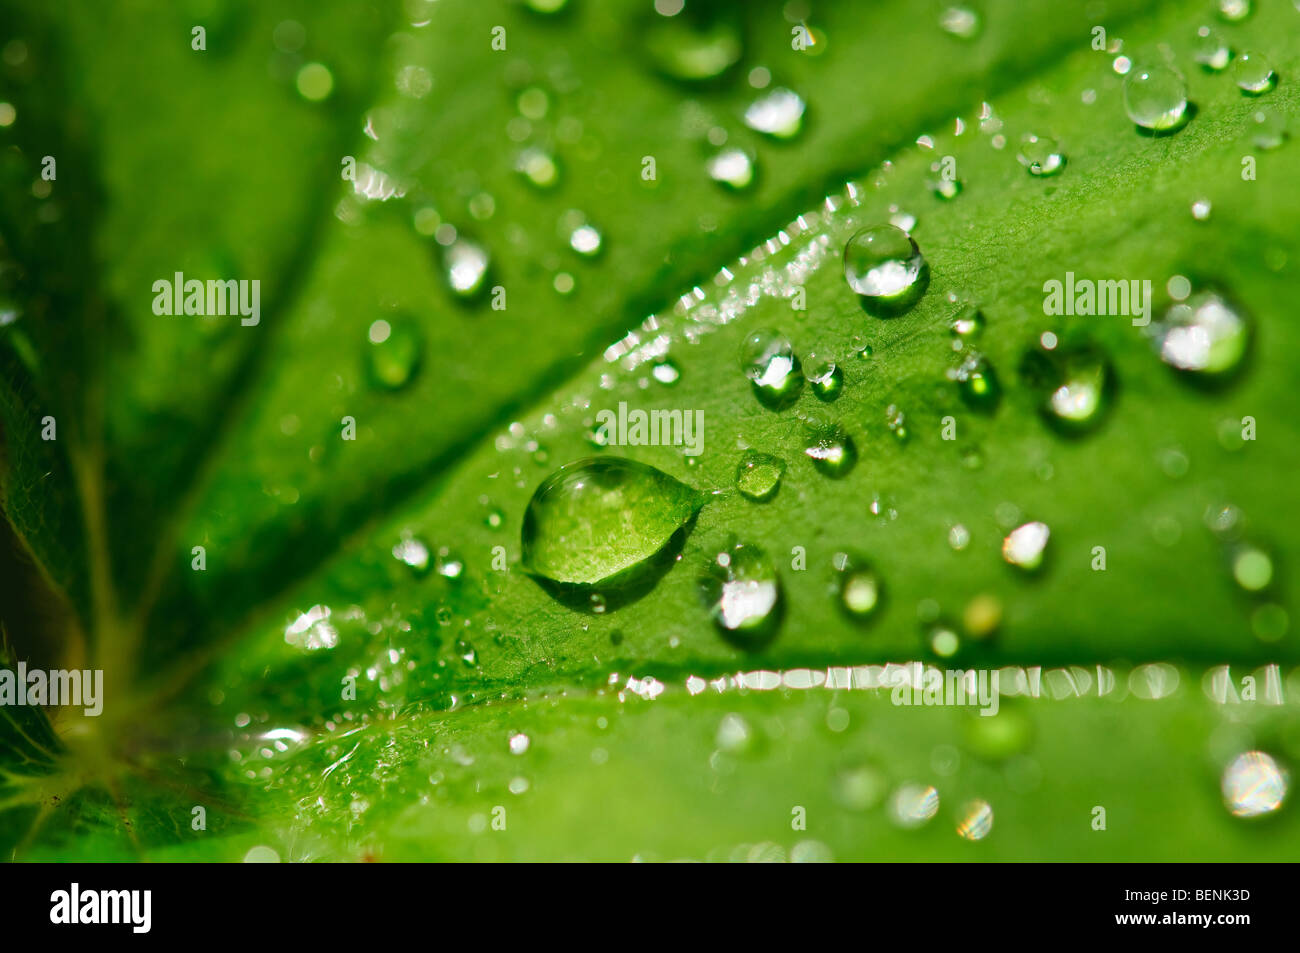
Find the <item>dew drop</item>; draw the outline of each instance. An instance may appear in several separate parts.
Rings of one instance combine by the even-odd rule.
[[[947,377],[956,383],[960,394],[965,402],[973,408],[987,412],[995,410],[1001,398],[1001,388],[995,370],[985,357],[976,351],[967,351],[958,367],[948,369]]]
[[[644,39],[646,51],[655,67],[668,78],[688,83],[704,82],[720,77],[739,61],[743,54],[743,42],[738,17],[731,11],[721,7],[693,4],[683,12],[680,7],[651,18]]]
[[[961,39],[968,40],[975,38],[978,34],[981,26],[978,14],[969,8],[962,6],[950,6],[942,12],[939,23],[944,32]]]
[[[1274,569],[1272,560],[1268,553],[1255,545],[1244,545],[1237,548],[1232,557],[1232,574],[1234,579],[1241,588],[1247,592],[1256,593],[1266,589],[1272,581]]]
[[[1143,69],[1132,70],[1126,77],[1124,83],[1124,103],[1129,118],[1141,128],[1154,131],[1173,131],[1185,124],[1187,117],[1187,85],[1182,75],[1168,66],[1156,65]]]
[[[908,783],[898,788],[893,794],[890,800],[890,814],[895,823],[902,828],[911,829],[922,826],[934,817],[938,810],[940,801],[938,792],[933,786]]]
[[[296,86],[300,95],[305,99],[312,102],[320,102],[327,98],[332,91],[334,82],[331,71],[324,64],[314,62],[305,64],[298,72],[296,78]]]
[[[458,296],[466,299],[474,297],[483,289],[490,264],[489,255],[484,247],[468,239],[458,237],[444,249],[444,270],[449,287]]]
[[[744,717],[735,713],[729,713],[722,718],[715,734],[715,743],[719,750],[732,754],[742,754],[752,750],[755,744],[755,736],[754,729]]]
[[[923,295],[929,283],[929,267],[914,239],[896,226],[887,224],[866,227],[854,234],[846,244],[844,252],[844,275],[851,289],[862,297],[864,305],[874,309],[879,316],[890,316],[903,313],[915,305]]]
[[[983,313],[977,308],[973,306],[967,306],[952,319],[950,330],[954,336],[967,341],[974,340],[981,336],[986,323]]]
[[[378,387],[389,390],[401,389],[412,380],[419,365],[422,351],[422,339],[416,323],[406,317],[398,316],[391,319],[379,319],[373,322],[368,331],[368,365],[370,380]]]
[[[1218,11],[1222,19],[1228,22],[1238,22],[1247,18],[1252,13],[1252,0],[1218,0]]]
[[[817,359],[815,355],[810,355],[811,369],[808,378],[814,393],[822,401],[831,402],[837,399],[844,390],[844,374],[842,369],[836,361],[829,359]]]
[[[737,468],[735,479],[736,488],[747,498],[757,502],[766,502],[774,498],[778,491],[785,468],[785,462],[778,457],[749,449],[743,456]]]
[[[560,175],[558,162],[551,153],[539,147],[534,146],[522,150],[516,158],[515,169],[530,184],[541,189],[550,189],[558,183]]]
[[[1029,134],[1024,137],[1017,158],[1030,174],[1041,177],[1056,175],[1066,164],[1066,158],[1055,139]]]
[[[837,592],[840,606],[849,617],[858,621],[865,621],[874,617],[880,608],[884,596],[883,585],[878,575],[863,558],[840,552],[833,557],[833,565],[837,573]]]
[[[739,356],[740,365],[750,381],[754,393],[762,405],[773,410],[782,410],[793,404],[803,389],[804,377],[800,363],[788,338],[773,329],[758,329],[748,335],[742,343]]]
[[[642,579],[674,537],[692,518],[705,500],[701,494],[653,467],[622,457],[588,458],[565,465],[546,478],[533,494],[523,517],[522,536],[522,563],[532,574],[560,585],[620,588]]]
[[[679,381],[681,373],[676,363],[669,359],[665,358],[654,365],[650,371],[656,381],[665,386],[673,386]]]
[[[1246,353],[1249,340],[1249,325],[1244,316],[1236,311],[1219,295],[1212,292],[1203,292],[1172,306],[1155,330],[1160,356],[1167,365],[1190,374],[1212,378],[1230,374],[1240,365]]]
[[[1194,44],[1193,53],[1194,59],[1209,71],[1218,72],[1226,68],[1231,60],[1231,49],[1219,32],[1208,26],[1200,26],[1197,31],[1197,38]]]
[[[706,166],[708,174],[712,180],[734,191],[741,191],[750,187],[755,179],[756,171],[754,159],[748,152],[740,148],[733,147],[722,150],[709,159]]]
[[[1252,141],[1257,148],[1268,150],[1276,149],[1282,146],[1288,137],[1288,133],[1285,120],[1281,115],[1260,109],[1253,116],[1254,123]]]
[[[1261,53],[1254,51],[1246,51],[1239,55],[1233,65],[1232,72],[1234,82],[1247,95],[1262,95],[1272,90],[1276,85],[1277,77],[1268,59]]]
[[[906,414],[895,404],[889,404],[885,409],[884,415],[886,426],[900,443],[906,442],[910,436],[906,421]]]
[[[603,237],[598,229],[592,225],[584,222],[573,229],[569,236],[569,242],[571,249],[583,257],[592,258],[599,254],[603,246]]]
[[[939,177],[941,178],[931,180],[929,184],[932,192],[938,198],[944,201],[950,201],[958,196],[963,188],[963,183],[960,179]]]
[[[853,439],[841,425],[811,416],[807,422],[804,452],[821,474],[837,480],[849,474],[857,462],[857,450]]]
[[[977,799],[970,802],[963,807],[956,829],[957,834],[966,840],[973,841],[983,840],[992,830],[994,817],[992,808],[987,801]]]
[[[1007,563],[1023,570],[1033,572],[1043,565],[1045,551],[1050,535],[1050,530],[1046,523],[1039,522],[1028,522],[1011,531],[1004,539],[1002,549],[1003,558]]]
[[[744,123],[755,131],[783,140],[797,136],[801,130],[806,106],[802,98],[792,90],[782,87],[775,87],[752,102],[744,113]]]
[[[1096,427],[1104,418],[1109,405],[1113,388],[1113,374],[1110,362],[1100,349],[1087,345],[1035,348],[1027,352],[1020,366],[1021,375],[1028,385],[1041,395],[1040,410],[1048,421],[1060,431],[1072,434],[1083,433]]]
[[[1262,816],[1274,812],[1280,808],[1288,793],[1289,779],[1286,773],[1269,754],[1258,751],[1250,751],[1237,756],[1225,769],[1222,777],[1221,788],[1225,804],[1233,816],[1246,818]]]
[[[780,621],[782,596],[780,581],[773,565],[765,552],[753,544],[733,542],[714,554],[698,582],[700,594],[716,626],[729,641],[741,648],[752,650],[761,648],[774,637]]]

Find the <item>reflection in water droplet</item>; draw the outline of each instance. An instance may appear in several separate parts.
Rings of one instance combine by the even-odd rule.
[[[890,815],[898,826],[908,829],[920,827],[934,817],[939,807],[939,794],[933,786],[909,783],[901,786],[893,794],[890,800]]]
[[[1208,70],[1218,72],[1226,68],[1232,57],[1231,49],[1219,32],[1208,26],[1202,26],[1197,29],[1197,38],[1195,42],[1193,53],[1195,60]]]
[[[652,366],[651,373],[655,380],[666,386],[671,386],[677,383],[681,375],[680,368],[670,359],[666,358]]]
[[[1204,292],[1171,307],[1154,331],[1162,360],[1172,367],[1189,373],[1211,377],[1228,374],[1238,367],[1245,355],[1249,339],[1249,326],[1244,316],[1236,311],[1220,296],[1212,292]]]
[[[1256,51],[1245,51],[1239,55],[1233,65],[1232,72],[1234,82],[1241,90],[1249,95],[1262,95],[1272,90],[1276,85],[1277,77],[1270,62],[1263,54]]]
[[[485,248],[470,240],[462,238],[458,238],[444,249],[444,268],[449,287],[458,296],[464,298],[472,298],[483,288],[488,271],[490,260]]]
[[[1218,8],[1221,18],[1229,22],[1237,22],[1245,19],[1252,13],[1252,0],[1218,0]]]
[[[1048,137],[1041,137],[1031,134],[1024,137],[1017,158],[1030,174],[1042,177],[1054,175],[1060,171],[1066,163],[1066,158],[1055,139]]]
[[[522,563],[530,572],[552,582],[567,585],[617,587],[637,580],[703,503],[703,497],[694,490],[653,467],[623,458],[605,457],[577,461],[561,467],[538,486],[525,511],[522,530]]]
[[[1222,777],[1221,788],[1225,804],[1233,815],[1239,817],[1256,817],[1272,813],[1280,808],[1288,792],[1289,778],[1270,755],[1259,751],[1250,751],[1237,756],[1225,769]]]
[[[839,479],[850,473],[857,461],[856,446],[851,436],[839,424],[811,416],[807,422],[804,452],[819,472],[828,477]]]
[[[885,409],[885,422],[887,427],[900,443],[905,443],[911,436],[906,423],[906,415],[896,404],[889,404]]]
[[[1260,109],[1254,113],[1253,119],[1255,123],[1252,134],[1252,142],[1260,149],[1270,150],[1279,148],[1286,142],[1288,135],[1285,118],[1280,114]]]
[[[752,544],[734,543],[714,554],[705,573],[699,578],[699,590],[716,626],[729,641],[741,648],[753,650],[763,647],[775,634],[780,622],[782,592],[779,578],[766,552]]]
[[[1018,527],[1005,537],[1002,549],[1003,558],[1009,564],[1027,571],[1034,571],[1042,566],[1045,551],[1050,535],[1050,530],[1046,523],[1038,522],[1029,522]]]
[[[712,180],[733,190],[738,191],[746,189],[754,182],[756,169],[753,157],[743,149],[733,147],[722,150],[709,159],[706,166],[708,174]]]
[[[1161,65],[1154,65],[1148,68],[1131,71],[1124,80],[1124,103],[1129,118],[1141,128],[1156,131],[1171,131],[1185,124],[1187,109],[1187,84],[1183,77],[1172,68]]]
[[[745,454],[738,466],[735,480],[737,489],[747,498],[759,502],[769,501],[776,495],[785,469],[785,462],[778,457],[749,449]]]
[[[1212,209],[1212,203],[1207,199],[1198,199],[1193,202],[1191,209],[1194,218],[1198,221],[1204,221],[1209,219]]]
[[[744,121],[750,128],[778,139],[791,139],[800,132],[806,104],[798,94],[787,88],[775,87],[752,102],[744,113]]]
[[[788,338],[773,329],[758,329],[748,335],[742,343],[739,357],[741,366],[751,383],[752,388],[760,403],[772,410],[786,409],[798,398],[804,383],[804,376],[798,359]]]
[[[447,547],[440,547],[435,560],[435,570],[437,574],[451,581],[456,581],[462,577],[465,567],[463,560],[454,552]]]
[[[373,322],[369,329],[368,367],[370,379],[375,385],[385,389],[397,390],[411,381],[420,363],[422,348],[422,340],[417,326],[411,319],[398,315],[391,320],[379,319]]]
[[[849,287],[864,299],[864,303],[881,307],[886,315],[898,314],[910,309],[924,295],[929,279],[929,267],[916,242],[905,232],[893,225],[878,225],[864,228],[855,233],[846,244],[844,254],[844,274]]]
[[[599,254],[603,246],[603,239],[601,233],[592,225],[586,223],[576,226],[570,234],[569,241],[570,247],[576,252],[584,257],[594,257]]]
[[[987,801],[977,799],[970,802],[963,807],[961,818],[956,827],[956,831],[962,838],[972,841],[981,840],[991,832],[993,824],[993,810]]]

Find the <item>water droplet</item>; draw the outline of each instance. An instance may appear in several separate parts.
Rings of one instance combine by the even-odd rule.
[[[968,405],[982,411],[991,411],[996,408],[1001,396],[1001,388],[992,365],[978,351],[967,351],[959,366],[948,370],[947,377],[956,382],[959,392]]]
[[[1288,137],[1285,119],[1279,114],[1259,109],[1253,116],[1254,123],[1252,140],[1256,147],[1266,150],[1271,150],[1281,147]]]
[[[1269,754],[1258,751],[1250,751],[1237,756],[1225,769],[1222,777],[1221,788],[1225,804],[1230,812],[1237,817],[1256,817],[1272,813],[1280,808],[1288,793],[1289,779],[1286,773]]]
[[[953,525],[950,529],[948,535],[948,540],[950,547],[956,551],[964,550],[970,541],[970,531],[962,524],[958,523]]]
[[[1246,19],[1252,12],[1252,0],[1218,0],[1218,8],[1220,16],[1227,22],[1236,22]]]
[[[747,498],[759,502],[767,502],[777,494],[786,463],[778,457],[749,449],[744,455],[737,468],[735,480],[737,489]]]
[[[873,618],[880,608],[884,594],[882,581],[865,559],[841,552],[834,556],[833,565],[837,572],[837,586],[839,602],[844,611],[853,619],[863,621]]]
[[[966,7],[960,6],[950,6],[943,11],[940,17],[940,27],[947,33],[958,38],[967,40],[972,39],[978,35],[980,28],[980,19],[976,12]]]
[[[1192,214],[1195,220],[1200,221],[1205,221],[1209,219],[1212,211],[1212,204],[1210,200],[1202,198],[1194,201],[1191,207]]]
[[[666,386],[671,386],[676,384],[680,378],[681,372],[677,365],[670,359],[666,358],[652,366],[651,373],[655,380]]]
[[[836,479],[846,476],[855,466],[857,459],[856,446],[851,436],[838,424],[810,416],[806,426],[807,433],[804,452],[819,472],[826,476]]]
[[[651,466],[623,458],[607,457],[580,460],[559,468],[538,486],[525,511],[522,530],[522,563],[531,573],[559,585],[619,588],[641,580],[680,529],[687,524],[705,501],[701,494]]]
[[[715,734],[715,742],[719,750],[733,754],[741,754],[753,749],[755,741],[754,730],[743,716],[735,713],[729,713],[722,718]]]
[[[835,401],[843,393],[844,383],[844,372],[837,362],[831,359],[817,359],[815,355],[810,355],[811,371],[808,376],[814,394],[820,399],[827,402]]]
[[[1204,292],[1171,307],[1155,331],[1161,359],[1170,366],[1188,373],[1213,377],[1230,374],[1240,365],[1246,353],[1249,340],[1249,323],[1221,297],[1213,292]]]
[[[516,733],[510,736],[508,743],[510,752],[516,755],[522,755],[528,751],[531,743],[529,736],[523,733]]]
[[[411,381],[420,362],[422,350],[422,339],[417,326],[412,320],[399,316],[390,320],[380,318],[371,324],[368,333],[370,345],[368,349],[368,363],[370,378],[375,385],[385,389],[398,390]]]
[[[1002,548],[1003,559],[1009,564],[1026,571],[1034,571],[1042,567],[1046,547],[1050,536],[1050,530],[1046,523],[1038,522],[1029,522],[1018,527],[1005,537]]]
[[[751,129],[778,139],[791,139],[800,132],[806,104],[799,95],[788,88],[775,87],[751,103],[744,113],[744,121]]]
[[[414,537],[409,537],[401,540],[392,550],[392,555],[399,561],[411,568],[416,576],[424,575],[429,570],[431,562],[431,555],[428,545],[421,539]]]
[[[864,305],[871,307],[882,317],[903,313],[915,305],[923,295],[929,282],[929,267],[916,242],[905,232],[893,225],[878,225],[864,228],[855,233],[846,244],[844,254],[844,271],[847,284],[863,299]]]
[[[1240,587],[1249,592],[1259,592],[1267,588],[1272,581],[1274,569],[1272,559],[1263,549],[1252,545],[1243,545],[1236,550],[1232,557],[1232,576]]]
[[[983,313],[977,308],[973,306],[967,306],[952,319],[951,330],[953,335],[964,340],[973,340],[981,336],[986,323]]]
[[[773,329],[759,329],[747,335],[740,349],[740,363],[758,400],[766,407],[773,410],[782,410],[792,405],[802,391],[804,377],[800,363],[788,338]]]
[[[476,650],[472,644],[463,639],[457,639],[453,647],[455,654],[469,667],[475,667],[478,663],[478,658]]]
[[[463,238],[457,238],[444,249],[444,269],[449,286],[456,295],[462,298],[472,298],[481,291],[484,286],[490,263],[488,253],[484,247],[470,240]]]
[[[1109,405],[1113,384],[1112,369],[1109,361],[1100,349],[1087,345],[1031,349],[1021,362],[1020,372],[1027,384],[1041,394],[1040,409],[1048,421],[1063,432],[1075,434],[1093,429],[1103,420]]]
[[[1262,95],[1272,90],[1276,84],[1277,77],[1268,59],[1261,53],[1254,51],[1246,51],[1239,55],[1233,65],[1233,79],[1237,86],[1244,92],[1250,95]]]
[[[754,182],[756,170],[754,160],[750,153],[740,148],[732,147],[721,150],[709,159],[706,166],[708,174],[712,180],[732,190],[739,191],[746,189]]]
[[[1124,103],[1129,118],[1141,128],[1156,131],[1173,131],[1185,124],[1187,116],[1187,85],[1182,75],[1168,66],[1154,65],[1147,68],[1130,71],[1124,82]]]
[[[1208,26],[1200,26],[1197,31],[1197,38],[1194,45],[1193,53],[1195,60],[1208,70],[1218,72],[1226,68],[1231,60],[1231,49],[1219,32]]]
[[[1056,174],[1066,165],[1066,158],[1055,139],[1029,134],[1024,137],[1017,158],[1031,175],[1043,177]]]
[[[720,77],[742,58],[743,44],[739,20],[734,11],[713,5],[692,4],[688,9],[667,15],[661,14],[650,19],[645,35],[645,47],[655,67],[669,78],[685,82],[702,82]]]
[[[515,170],[534,186],[543,189],[553,188],[558,182],[560,173],[557,159],[547,151],[539,147],[534,146],[522,150],[516,158]]]
[[[970,802],[963,807],[956,829],[957,834],[966,840],[975,841],[981,840],[991,832],[994,818],[993,811],[987,801],[977,799]]]
[[[895,404],[889,404],[886,408],[884,413],[886,426],[900,443],[905,442],[909,439],[910,433],[906,424],[906,417],[903,411]]]
[[[933,786],[908,783],[898,788],[890,798],[890,815],[898,826],[908,829],[920,827],[934,817],[938,810],[940,801],[938,792]]]
[[[728,639],[739,647],[751,650],[761,648],[775,635],[780,622],[782,597],[780,580],[766,553],[760,548],[751,544],[734,542],[714,554],[705,573],[699,578],[699,590],[716,626]]]
[[[958,196],[963,188],[963,182],[956,178],[941,178],[930,180],[929,185],[936,198],[946,201],[950,201]]]
[[[569,237],[570,247],[581,256],[589,258],[597,256],[603,248],[603,238],[599,230],[592,225],[584,222],[573,229]]]

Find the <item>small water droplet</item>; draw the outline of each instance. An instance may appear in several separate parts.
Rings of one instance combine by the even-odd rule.
[[[1109,406],[1113,387],[1113,376],[1110,362],[1099,348],[1088,345],[1057,346],[1054,336],[1050,342],[1053,347],[1030,349],[1020,364],[1020,374],[1029,386],[1041,394],[1040,410],[1048,421],[1063,433],[1077,434],[1093,429],[1102,421]]]
[[[785,468],[785,462],[778,457],[749,449],[743,456],[737,468],[735,480],[737,489],[747,498],[759,502],[767,502],[776,496]]]
[[[905,232],[893,225],[868,226],[855,233],[844,246],[844,275],[851,289],[862,297],[864,305],[873,308],[879,316],[892,316],[910,310],[924,294],[929,282],[929,267],[916,242]]]
[[[1254,145],[1260,149],[1269,150],[1280,148],[1285,142],[1288,137],[1288,133],[1285,119],[1279,114],[1264,110],[1257,110],[1253,116],[1254,124],[1252,138]]]
[[[896,824],[902,828],[909,829],[920,827],[934,817],[938,810],[940,802],[939,794],[933,786],[909,783],[901,786],[895,791],[890,800],[890,814]]]
[[[560,175],[559,164],[552,154],[540,147],[533,146],[522,150],[516,158],[515,169],[524,179],[537,188],[550,189],[558,183]]]
[[[334,83],[331,71],[321,63],[311,62],[301,67],[296,76],[296,86],[300,95],[312,102],[320,102],[327,98],[332,91]]]
[[[1167,364],[1181,371],[1211,378],[1230,374],[1240,365],[1246,353],[1249,340],[1249,325],[1245,317],[1228,304],[1224,298],[1212,292],[1203,292],[1172,306],[1154,332],[1161,358]]]
[[[806,106],[802,98],[792,90],[782,87],[775,87],[752,102],[744,113],[744,121],[751,129],[778,139],[791,139],[800,132]]]
[[[1176,130],[1185,124],[1187,117],[1187,84],[1182,75],[1170,67],[1162,65],[1154,65],[1146,68],[1131,71],[1126,77],[1124,83],[1124,103],[1129,118],[1140,127],[1148,130],[1166,132]]]
[[[623,458],[604,457],[581,460],[561,467],[539,485],[525,511],[522,529],[522,563],[534,575],[561,585],[618,588],[642,579],[677,532],[689,522],[705,500],[701,494],[651,466]]]
[[[961,39],[969,40],[974,38],[978,35],[981,24],[978,14],[969,8],[962,6],[949,6],[941,14],[939,23],[944,32]]]
[[[813,355],[809,355],[811,369],[808,378],[814,393],[822,401],[831,402],[837,399],[843,391],[844,385],[844,372],[837,362],[832,359],[820,359]]]
[[[950,328],[953,335],[964,340],[974,340],[982,335],[986,322],[983,313],[977,308],[973,306],[967,306],[952,319]]]
[[[1034,571],[1042,567],[1046,548],[1050,535],[1050,530],[1046,523],[1038,522],[1029,522],[1018,527],[1004,538],[1002,549],[1003,558],[1009,564],[1026,571]]]
[[[1055,139],[1029,134],[1022,139],[1021,148],[1017,158],[1030,174],[1041,177],[1056,175],[1066,165],[1066,158]]]
[[[940,178],[930,180],[929,185],[931,190],[936,197],[945,201],[950,201],[956,198],[961,192],[964,186],[960,179],[940,177]]]
[[[973,408],[987,412],[995,410],[1001,398],[1001,388],[995,370],[983,355],[970,349],[957,367],[948,369],[947,376],[957,384],[959,392],[966,403]]]
[[[841,425],[813,416],[807,422],[804,452],[819,472],[830,478],[839,479],[850,473],[857,461],[857,450],[853,439]]]
[[[456,581],[464,575],[465,564],[458,554],[446,547],[441,546],[435,559],[435,570],[437,574],[451,581]]]
[[[458,297],[469,299],[478,294],[484,287],[490,264],[489,255],[484,247],[468,239],[458,237],[444,249],[443,255],[445,276],[451,289]]]
[[[390,390],[400,389],[411,381],[420,363],[422,348],[422,339],[416,324],[407,317],[399,316],[390,319],[378,319],[371,324],[368,332],[369,346],[367,355],[370,379],[376,386]]]
[[[573,229],[569,237],[569,245],[575,252],[584,257],[591,258],[597,256],[603,248],[603,237],[598,229],[592,225],[584,222]]]
[[[1288,793],[1289,779],[1286,773],[1270,755],[1260,751],[1249,751],[1238,756],[1225,768],[1221,783],[1222,794],[1228,810],[1236,817],[1256,817],[1272,813],[1280,808]]]
[[[463,639],[457,639],[453,647],[456,655],[469,667],[475,667],[478,663],[478,658],[476,650],[472,644]]]
[[[666,358],[653,365],[650,372],[656,381],[666,386],[672,386],[677,383],[681,375],[680,369],[671,359]]]
[[[993,811],[987,801],[977,799],[966,804],[963,808],[956,829],[957,834],[966,840],[975,841],[981,840],[991,832],[994,818]]]
[[[1277,77],[1267,57],[1256,51],[1245,51],[1239,55],[1233,65],[1232,72],[1234,82],[1247,95],[1262,95],[1272,90],[1276,85]]]
[[[767,554],[756,545],[734,542],[713,555],[704,574],[699,578],[699,591],[717,628],[734,644],[741,648],[752,650],[763,647],[776,633],[782,610],[782,592],[779,578]]]
[[[681,8],[649,18],[644,38],[646,51],[655,67],[669,78],[688,83],[702,82],[720,77],[739,61],[743,54],[743,42],[739,19],[735,11],[716,5],[691,4],[684,12]]]
[[[865,621],[874,617],[880,608],[884,594],[882,581],[864,558],[841,552],[834,556],[833,565],[837,573],[837,590],[839,602],[844,611],[852,618],[859,621]]]
[[[788,338],[773,329],[758,329],[748,335],[742,343],[739,358],[741,367],[750,381],[753,390],[760,403],[771,410],[782,410],[793,404],[803,389],[804,377],[800,363]]]
[[[1194,45],[1193,53],[1195,60],[1209,71],[1218,72],[1226,68],[1231,60],[1231,48],[1219,32],[1208,26],[1203,25],[1197,29],[1197,38]]]
[[[741,191],[750,187],[754,183],[756,172],[755,160],[746,150],[736,147],[721,150],[709,159],[706,166],[708,174],[713,181],[735,191]]]
[[[1218,10],[1222,19],[1229,22],[1239,22],[1249,17],[1252,11],[1252,0],[1218,0]]]

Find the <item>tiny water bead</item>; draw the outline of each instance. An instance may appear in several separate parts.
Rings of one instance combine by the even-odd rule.
[[[1066,163],[1066,158],[1057,141],[1050,137],[1029,134],[1023,137],[1017,159],[1033,176],[1046,177],[1059,173]]]
[[[422,353],[422,339],[418,327],[413,320],[403,316],[397,316],[390,319],[378,319],[371,324],[368,333],[368,370],[371,381],[378,387],[389,390],[401,389],[412,380],[419,365]]]
[[[962,6],[949,6],[941,13],[939,22],[942,30],[950,35],[961,39],[968,40],[975,38],[979,33],[981,24],[977,13],[969,8]]]
[[[1261,53],[1254,51],[1246,51],[1239,55],[1233,65],[1232,72],[1233,80],[1242,91],[1249,95],[1262,95],[1272,90],[1276,84],[1277,77],[1268,59]]]
[[[1040,347],[1029,350],[1020,364],[1021,376],[1031,388],[1041,394],[1040,409],[1051,425],[1066,433],[1082,433],[1094,428],[1104,419],[1113,388],[1111,363],[1100,349],[1089,345],[1056,346],[1049,350]]]
[[[929,281],[929,266],[914,239],[895,225],[885,224],[865,227],[854,234],[844,246],[844,274],[849,287],[861,297],[866,305],[875,307],[882,316],[901,314],[916,304],[924,294]]]
[[[814,393],[821,401],[830,402],[836,400],[844,390],[844,372],[836,361],[829,359],[819,359],[810,354],[811,368],[808,378]]]
[[[665,8],[649,20],[644,37],[645,48],[654,66],[668,78],[687,83],[706,82],[722,76],[742,58],[744,50],[740,20],[736,13],[721,6],[692,3],[685,9],[680,5]]]
[[[618,586],[638,580],[704,503],[704,495],[651,466],[623,458],[603,457],[577,461],[559,468],[538,486],[525,511],[522,529],[522,564],[532,573],[551,582],[575,586]]]
[[[444,249],[443,256],[444,271],[449,288],[458,296],[467,299],[476,296],[484,287],[490,263],[490,258],[485,248],[473,241],[463,238],[457,238]]]
[[[1268,150],[1280,148],[1286,141],[1288,137],[1288,132],[1285,119],[1280,114],[1263,110],[1257,110],[1252,117],[1254,124],[1252,132],[1252,141],[1257,148]]]
[[[1249,17],[1252,11],[1252,0],[1218,0],[1218,11],[1221,18],[1228,22],[1239,22]]]
[[[881,605],[884,593],[881,579],[863,558],[842,552],[836,554],[832,562],[837,574],[837,593],[840,606],[849,617],[857,621],[865,621],[875,617]]]
[[[1154,331],[1161,359],[1170,366],[1189,374],[1211,378],[1228,375],[1238,368],[1246,354],[1249,341],[1249,325],[1244,316],[1236,310],[1221,296],[1213,292],[1203,292],[1171,307]]]
[[[1257,817],[1273,813],[1281,807],[1288,793],[1289,781],[1287,774],[1269,754],[1259,751],[1249,751],[1238,756],[1226,766],[1222,776],[1221,789],[1225,805],[1234,816],[1245,818]]]
[[[982,333],[986,323],[983,313],[977,308],[973,306],[967,306],[952,319],[950,330],[954,336],[963,340],[973,340],[979,337]]]
[[[989,412],[997,408],[1001,395],[1001,388],[995,371],[991,364],[982,354],[972,350],[967,352],[958,367],[948,369],[947,377],[956,383],[960,394],[965,402],[974,409]]]
[[[933,818],[939,809],[940,801],[939,794],[933,786],[910,783],[898,788],[891,797],[889,806],[891,817],[898,826],[907,829],[919,828]]]
[[[1141,128],[1157,132],[1176,130],[1186,123],[1187,115],[1187,85],[1182,75],[1168,66],[1154,65],[1146,68],[1133,70],[1126,77],[1124,83],[1124,103],[1129,118]]]
[[[744,113],[744,123],[752,129],[776,139],[786,140],[796,137],[801,130],[806,106],[803,99],[792,90],[782,87],[775,87],[751,103]]]
[[[782,594],[779,576],[765,551],[754,545],[734,541],[712,555],[706,570],[698,580],[699,592],[716,626],[728,640],[739,647],[751,650],[761,648],[775,635],[780,622]]]
[[[530,147],[521,151],[516,159],[515,170],[530,184],[541,189],[552,189],[559,182],[560,172],[558,162],[552,154],[539,147]]]
[[[749,449],[738,464],[735,479],[736,488],[747,498],[757,502],[766,502],[774,498],[779,489],[781,479],[785,470],[785,463],[781,458]]]
[[[1031,522],[1020,525],[1004,538],[1002,549],[1003,558],[1009,564],[1023,570],[1032,572],[1040,568],[1043,564],[1046,547],[1050,536],[1050,530],[1046,523],[1039,522]]]
[[[731,147],[722,150],[709,159],[706,166],[709,177],[715,182],[733,191],[741,191],[750,187],[755,180],[756,170],[754,158],[745,150],[735,147]]]
[[[992,830],[994,817],[992,808],[987,801],[977,799],[970,802],[964,806],[956,827],[957,834],[966,840],[973,841],[983,840]]]
[[[583,257],[590,258],[597,256],[603,248],[603,237],[598,229],[588,223],[584,222],[573,229],[569,236],[569,243],[572,250]]]
[[[857,459],[856,446],[852,438],[843,427],[838,424],[812,416],[807,422],[804,452],[818,472],[827,477],[838,479],[848,475],[855,466]]]
[[[739,358],[741,367],[750,381],[753,390],[760,403],[772,410],[786,409],[797,399],[803,388],[804,377],[800,363],[788,338],[775,330],[763,328],[750,333],[742,342]]]
[[[674,386],[680,378],[681,372],[677,364],[670,359],[666,358],[654,364],[650,372],[656,381],[665,386]]]
[[[1226,68],[1231,60],[1231,48],[1219,33],[1209,26],[1200,26],[1197,31],[1197,38],[1194,44],[1193,53],[1195,60],[1209,71],[1218,72]]]

